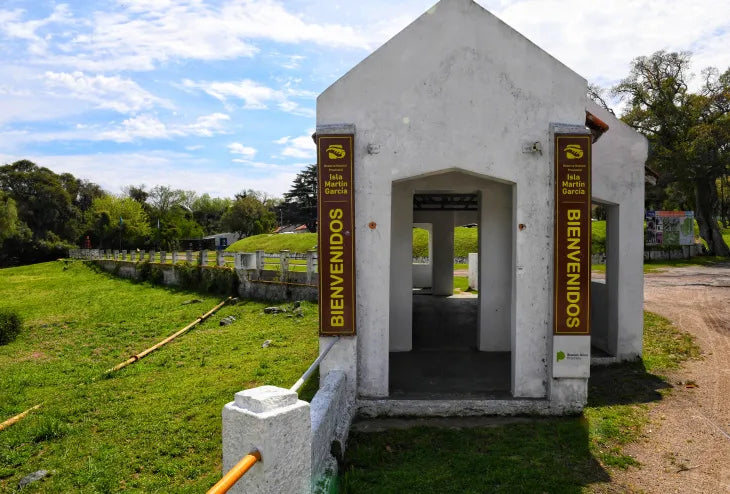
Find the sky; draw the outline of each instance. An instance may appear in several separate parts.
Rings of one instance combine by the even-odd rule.
[[[107,191],[118,195],[126,185],[164,185],[226,198],[246,189],[260,190],[271,196],[282,196],[303,166],[316,162],[313,134],[317,95],[434,4],[434,0],[345,0],[84,0],[63,2],[40,0],[0,0],[0,164],[27,158],[58,173],[68,172],[101,185]],[[481,0],[477,2],[589,81],[608,88],[628,74],[631,59],[660,50],[693,52],[693,72],[712,65],[723,71],[730,67],[730,0],[612,0],[601,2],[578,0]]]

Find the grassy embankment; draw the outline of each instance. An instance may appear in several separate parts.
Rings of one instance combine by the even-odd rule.
[[[62,261],[0,270],[0,298],[3,306],[18,310],[26,322],[17,340],[0,348],[0,422],[42,402],[43,406],[20,422],[0,432],[0,492],[13,492],[20,478],[41,468],[53,472],[48,478],[24,488],[23,492],[116,492],[128,489],[138,492],[203,492],[221,477],[221,408],[239,390],[265,384],[290,387],[317,356],[317,306],[304,302],[304,317],[288,318],[287,314],[263,315],[263,303],[243,302],[225,307],[201,325],[138,362],[108,377],[104,371],[162,339],[214,307],[220,298],[132,282],[97,273],[78,261],[65,270]],[[232,325],[219,326],[220,319],[231,314],[238,319]],[[196,298],[202,303],[182,304]],[[271,340],[270,346],[262,348],[263,341]]]
[[[377,433],[352,432],[341,477],[342,492],[370,494],[400,492],[441,493],[526,492],[583,493],[592,485],[610,482],[610,469],[637,466],[637,461],[623,452],[623,446],[639,439],[648,420],[648,403],[663,399],[672,388],[660,374],[676,367],[684,360],[698,357],[699,349],[688,335],[680,333],[665,319],[650,313],[645,313],[644,360],[593,370],[589,389],[589,404],[580,417],[537,419],[531,422],[492,427],[455,430],[423,427]]]

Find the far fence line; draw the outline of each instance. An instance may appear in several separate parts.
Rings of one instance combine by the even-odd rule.
[[[261,271],[272,271],[280,273],[294,272],[309,273],[308,279],[318,273],[317,266],[317,250],[310,250],[305,253],[293,253],[285,249],[279,253],[266,253],[262,250],[251,253],[243,253],[205,250],[199,251],[160,251],[96,249],[69,249],[69,258],[89,260],[109,260],[139,263],[144,262],[167,265],[174,265],[182,262],[186,262],[191,265],[206,266],[226,266],[238,269],[255,269]]]

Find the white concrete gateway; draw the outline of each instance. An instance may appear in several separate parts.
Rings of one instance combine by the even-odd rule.
[[[332,370],[344,370],[351,400],[364,415],[434,415],[500,413],[569,413],[581,410],[586,401],[591,351],[620,361],[641,356],[644,165],[647,154],[647,140],[586,98],[587,81],[471,0],[442,0],[322,93],[317,100],[317,136],[354,134],[354,200],[356,335],[342,337],[321,365],[322,377]],[[565,234],[556,226],[556,199],[561,189],[607,206],[607,280],[591,282],[590,319],[584,316],[585,332],[569,334],[556,329],[559,319],[556,236]],[[452,299],[453,273],[453,227],[475,223],[479,233],[479,293],[476,299]],[[566,157],[586,159],[588,176],[570,175],[576,183],[556,183],[556,159],[572,146],[580,151]],[[412,265],[412,227],[417,224],[428,227],[432,251],[428,265]],[[583,223],[581,249],[568,255],[568,273],[579,272],[588,281],[590,223]],[[554,146],[565,135],[579,143],[582,136],[592,136],[595,143],[583,153],[579,144]],[[322,336],[320,346],[326,348],[332,337]],[[567,220],[577,218],[577,210],[569,210]],[[573,296],[588,301],[588,292]]]
[[[290,390],[264,386],[240,393],[223,410],[223,463],[226,471],[248,453],[258,451],[261,458],[230,492],[328,492],[338,471],[333,452],[344,450],[353,415],[443,416],[454,415],[578,413],[585,406],[592,354],[607,362],[637,358],[642,350],[644,162],[647,156],[647,140],[587,99],[587,82],[471,0],[442,0],[320,95],[316,109],[319,176],[319,229],[320,387],[311,404],[297,400],[296,390],[304,377]],[[454,297],[454,226],[468,224],[478,231],[477,274],[478,296]],[[607,207],[607,266],[605,280],[590,280],[591,203]],[[429,233],[429,257],[412,262],[412,228],[417,225]]]

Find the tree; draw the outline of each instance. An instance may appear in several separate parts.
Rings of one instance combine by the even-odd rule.
[[[649,57],[638,57],[633,61],[630,75],[613,88],[613,93],[629,104],[621,118],[648,138],[650,146],[648,164],[662,174],[659,184],[661,190],[655,198],[675,202],[688,209],[693,205],[701,236],[707,243],[711,254],[730,257],[730,250],[721,235],[717,220],[719,205],[716,181],[727,173],[730,166],[730,69],[721,75],[714,68],[703,71],[704,83],[698,94],[688,90],[690,55],[687,53],[668,53],[660,50]]]
[[[17,211],[14,200],[7,194],[1,191],[0,192],[0,247],[5,239],[11,237],[17,233],[18,229],[18,222]]]
[[[202,226],[206,234],[210,234],[221,233],[221,219],[228,208],[232,205],[233,201],[228,198],[213,198],[206,193],[194,199],[191,207],[195,221]]]
[[[94,233],[97,246],[106,239],[114,241],[119,241],[128,246],[143,244],[145,240],[149,238],[151,231],[147,215],[139,202],[127,197],[119,197],[112,195],[107,195],[93,200],[91,207],[87,213],[87,224],[88,230]]]
[[[59,237],[65,240],[75,241],[79,233],[72,220],[77,217],[77,212],[72,203],[72,199],[65,187],[62,178],[47,168],[41,167],[28,160],[22,160],[0,167],[0,188],[12,197],[16,205],[18,217],[32,232],[34,239],[43,240],[52,237]]]
[[[249,190],[236,195],[236,199],[223,215],[221,222],[224,227],[241,235],[250,236],[270,232],[275,225],[276,221],[275,215],[271,209],[266,205],[267,200],[266,196],[259,192]]]
[[[317,232],[317,165],[313,164],[306,167],[297,174],[289,191],[285,193],[283,202],[280,204],[278,209],[283,223],[292,224],[306,224],[310,232]]]

